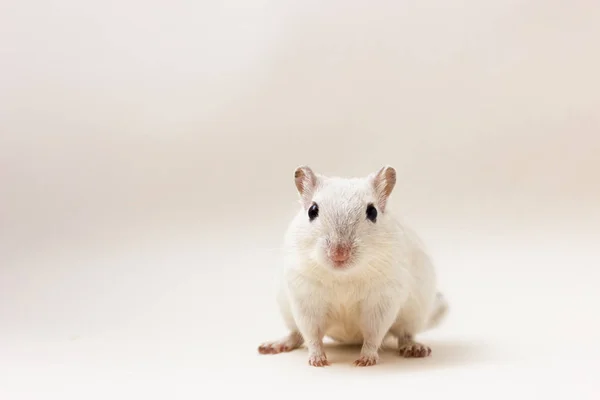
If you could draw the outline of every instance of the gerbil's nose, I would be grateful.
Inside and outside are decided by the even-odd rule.
[[[343,244],[341,245],[332,245],[329,252],[329,256],[331,260],[337,263],[342,263],[346,261],[350,258],[351,248],[349,245]]]

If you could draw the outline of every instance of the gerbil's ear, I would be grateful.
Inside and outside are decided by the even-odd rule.
[[[389,197],[394,189],[396,182],[396,172],[394,168],[390,166],[383,166],[376,174],[371,175],[371,179],[378,199],[377,201],[380,209],[384,211]]]
[[[309,206],[311,202],[313,194],[318,182],[318,178],[311,168],[307,166],[300,166],[294,171],[295,184],[299,194],[305,207]]]

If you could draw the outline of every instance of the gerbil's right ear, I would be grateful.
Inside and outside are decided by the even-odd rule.
[[[300,194],[303,205],[307,208],[309,207],[316,187],[318,182],[318,178],[311,168],[307,166],[300,166],[294,171],[295,184],[299,194]]]
[[[378,199],[378,204],[382,211],[384,211],[388,200],[395,186],[396,182],[396,172],[394,168],[390,166],[385,166],[376,173],[371,175],[371,179]]]

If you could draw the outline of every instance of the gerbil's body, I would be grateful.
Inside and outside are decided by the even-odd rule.
[[[361,314],[361,302],[371,297],[375,301],[390,301],[390,307],[398,308],[391,331],[417,334],[428,327],[432,308],[436,303],[436,287],[435,275],[432,264],[420,246],[413,234],[398,224],[390,225],[389,240],[379,242],[370,249],[378,258],[360,268],[356,268],[346,271],[330,271],[302,258],[297,256],[294,226],[293,222],[286,238],[289,258],[285,264],[278,300],[281,311],[288,328],[294,328],[295,324],[290,302],[293,296],[299,297],[315,309],[322,308],[327,309],[324,335],[344,343],[362,343],[363,339],[360,320]]]
[[[297,168],[295,176],[296,185],[301,197],[302,207],[289,226],[284,241],[285,257],[280,290],[277,297],[283,319],[290,332],[288,336],[276,341],[265,343],[258,349],[262,353],[277,353],[295,349],[305,342],[309,351],[309,364],[317,366],[328,365],[323,346],[323,337],[329,337],[339,342],[362,344],[361,356],[354,364],[362,366],[372,365],[377,362],[379,348],[386,336],[397,337],[400,354],[407,357],[422,357],[431,354],[429,348],[413,340],[414,335],[435,326],[446,312],[446,305],[441,295],[437,293],[436,278],[433,266],[417,236],[398,221],[386,204],[395,184],[395,171],[389,166],[367,177],[350,179],[332,178],[314,174],[308,167]]]

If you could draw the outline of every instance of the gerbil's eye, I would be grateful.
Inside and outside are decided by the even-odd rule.
[[[315,203],[313,203],[309,209],[308,212],[309,220],[311,221],[317,218],[319,211],[318,205]]]
[[[367,207],[366,211],[366,215],[369,220],[375,223],[376,221],[378,212],[377,211],[373,204],[369,204]]]

